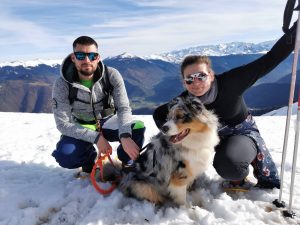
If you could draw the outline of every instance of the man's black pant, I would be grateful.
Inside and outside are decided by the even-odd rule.
[[[92,143],[66,136],[62,136],[59,142],[57,143],[56,148],[52,154],[61,167],[72,169],[82,167],[84,172],[91,172],[93,166],[97,155],[97,153]],[[142,121],[137,121],[131,124],[132,132],[132,138],[135,143],[141,148],[142,148],[144,142],[144,138],[145,128]],[[110,142],[120,141],[118,129],[114,128],[109,128],[104,126],[102,129],[103,136]],[[124,150],[121,144],[120,144],[117,149],[118,158],[123,162],[127,162],[131,159]]]

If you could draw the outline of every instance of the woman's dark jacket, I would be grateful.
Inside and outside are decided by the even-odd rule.
[[[269,52],[256,60],[250,63],[230,70],[219,75],[215,75],[215,80],[211,87],[216,90],[210,90],[205,95],[200,97],[207,109],[212,110],[216,113],[222,126],[234,126],[243,122],[246,118],[248,114],[248,110],[243,97],[243,93],[250,87],[260,78],[266,75],[285,59],[294,50],[295,35],[295,31],[296,23],[291,29],[289,33],[282,36],[275,44]],[[158,128],[160,128],[165,123],[168,112],[168,105],[165,104],[158,107],[154,112],[153,117]],[[214,101],[210,101],[211,97],[206,95],[211,95],[211,91],[215,93]],[[179,95],[184,96],[189,94],[186,90]]]

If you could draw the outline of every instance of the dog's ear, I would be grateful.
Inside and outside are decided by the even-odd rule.
[[[168,104],[168,108],[169,110],[175,105],[179,103],[180,99],[180,97],[175,97],[177,98],[173,98]]]
[[[188,106],[191,112],[195,115],[196,115],[202,112],[204,106],[200,99],[198,97],[194,97],[190,96],[187,100],[188,104]]]

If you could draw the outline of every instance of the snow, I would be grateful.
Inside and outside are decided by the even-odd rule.
[[[285,116],[287,115],[288,107],[288,106],[284,107],[283,107],[279,109],[272,111],[269,112],[264,115],[267,116],[271,116],[276,115],[274,116],[279,115]],[[297,102],[292,105],[291,113],[293,114],[297,114],[298,104]]]
[[[185,56],[194,54],[212,56],[221,56],[241,54],[263,54],[267,52],[271,48],[275,42],[273,41],[266,41],[260,43],[254,44],[256,43],[236,42],[224,43],[213,45],[203,45],[191,47],[183,49],[176,50],[169,52],[158,54],[154,54],[147,56],[139,56],[126,52],[116,56],[110,57],[105,58],[108,59],[113,59],[118,58],[122,60],[126,59],[137,58],[141,58],[145,60],[160,60],[169,62],[174,63],[180,63]],[[58,65],[62,64],[62,59],[37,59],[33,60],[23,61],[19,60],[11,62],[0,62],[0,68],[6,66],[10,66],[14,67],[16,66],[31,67],[35,67],[41,64],[44,64],[52,67]]]
[[[34,59],[36,60],[20,61],[6,62],[0,63],[0,68],[6,66],[17,67],[15,66],[31,67],[35,67],[41,64],[47,65],[52,67],[61,64],[62,60],[58,60],[50,59],[46,60],[40,59]]]
[[[201,45],[173,51],[160,54],[157,56],[153,56],[156,58],[160,55],[160,58],[166,61],[171,62],[180,63],[185,56],[190,55],[196,55],[219,56],[233,55],[242,54],[261,54],[265,53],[270,50],[273,45],[274,45],[275,41],[265,41],[267,42],[256,43],[236,42],[224,43],[213,45]]]
[[[279,190],[273,190],[253,189],[245,193],[234,193],[228,194],[222,191],[220,186],[223,180],[218,176],[212,165],[202,178],[198,189],[189,195],[189,199],[192,203],[193,207],[188,208],[183,206],[178,208],[170,207],[158,207],[149,202],[126,197],[117,190],[107,197],[102,196],[96,192],[88,179],[82,180],[73,178],[76,170],[70,170],[59,167],[51,155],[60,136],[55,126],[53,115],[49,114],[9,113],[0,112],[0,121],[2,128],[0,132],[0,225],[60,224],[87,224],[91,225],[110,224],[196,224],[209,225],[222,224],[226,225],[280,224],[300,224],[300,174],[299,162],[296,173],[294,193],[293,210],[297,215],[295,219],[284,218],[280,210],[275,208],[271,202],[279,196]],[[263,116],[255,118],[259,128],[270,150],[277,167],[280,172],[281,156],[285,123],[285,117],[274,113],[273,116]],[[282,199],[288,204],[289,196],[290,178],[292,167],[293,144],[295,123],[291,121],[291,128],[286,165]],[[146,143],[152,135],[156,134],[157,130],[151,116],[137,116],[137,118],[143,120],[147,126],[146,137]],[[113,148],[116,149],[117,143],[112,143]],[[295,122],[295,114],[291,119]]]
[[[105,59],[117,59],[115,58],[122,59],[128,59],[135,58],[139,58],[139,57],[133,54],[126,52],[125,52],[121,54],[113,57],[108,57]]]
[[[147,60],[160,60],[169,62],[174,63],[180,63],[185,56],[190,55],[194,55],[221,56],[231,55],[244,54],[263,54],[270,50],[270,48],[274,45],[275,41],[268,41],[255,44],[254,43],[238,42],[223,43],[215,45],[201,45],[173,51],[159,54],[154,54],[146,56],[141,56],[142,59]],[[110,58],[122,58],[120,59],[139,57],[128,53],[124,53],[115,57]]]

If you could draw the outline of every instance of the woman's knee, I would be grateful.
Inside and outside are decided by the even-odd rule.
[[[244,178],[248,175],[249,171],[249,166],[251,162],[252,162],[256,155],[257,150],[255,144],[249,137],[241,135],[240,136],[236,136],[228,137],[219,144],[216,149],[216,153],[213,164],[218,174],[222,177],[226,179],[233,180],[240,180]]]
[[[223,178],[227,180],[241,180],[243,179],[248,175],[249,171],[249,163],[241,162],[234,162],[230,160],[224,158],[221,160],[219,160],[215,158],[213,165],[217,173]]]

